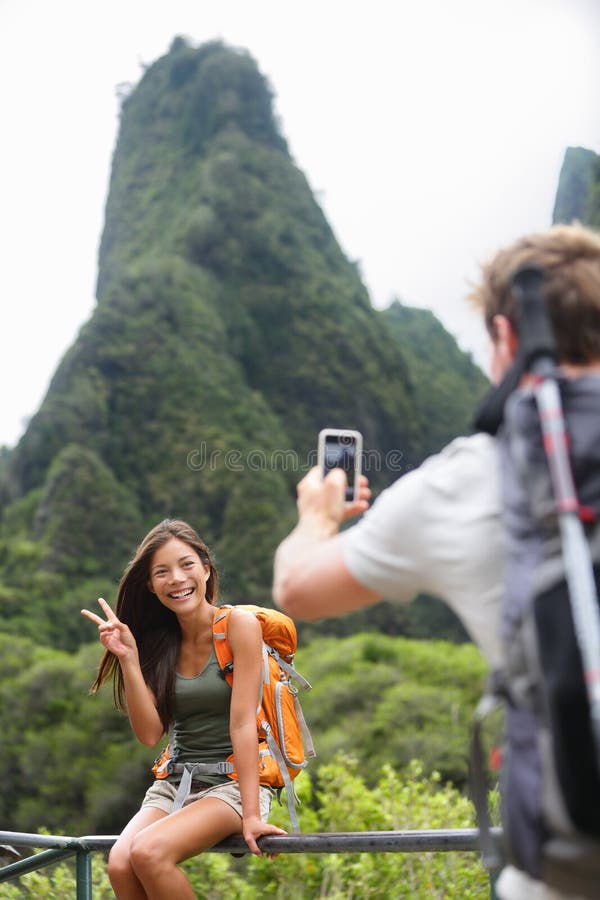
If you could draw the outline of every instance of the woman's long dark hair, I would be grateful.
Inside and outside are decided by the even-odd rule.
[[[117,598],[116,616],[129,627],[136,640],[142,675],[157,699],[157,710],[166,733],[174,717],[174,688],[176,663],[181,643],[181,630],[175,613],[163,606],[148,586],[151,562],[156,551],[171,539],[176,538],[188,544],[198,555],[203,564],[211,570],[206,586],[206,600],[212,604],[216,603],[218,591],[218,574],[208,549],[193,528],[183,521],[165,519],[153,528],[142,541],[120,580]],[[112,677],[115,704],[118,709],[127,711],[123,677],[118,658],[107,649],[100,662],[97,676],[90,691],[95,692],[105,681]]]

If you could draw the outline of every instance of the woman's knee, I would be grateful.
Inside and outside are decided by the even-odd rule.
[[[138,875],[152,872],[165,865],[171,865],[175,863],[168,858],[168,854],[164,845],[161,841],[151,834],[146,834],[142,831],[133,838],[129,852],[129,861],[132,869]]]
[[[108,873],[111,881],[132,875],[132,869],[130,859],[130,845],[123,846],[117,842],[110,851],[108,859]]]

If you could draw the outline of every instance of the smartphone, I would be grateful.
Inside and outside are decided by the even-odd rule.
[[[340,467],[345,471],[347,478],[346,501],[353,501],[359,498],[359,478],[361,471],[362,446],[363,442],[361,433],[355,430],[326,428],[320,431],[318,438],[318,464],[321,468],[324,476],[332,469]]]

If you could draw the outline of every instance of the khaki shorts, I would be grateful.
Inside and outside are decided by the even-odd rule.
[[[209,797],[215,797],[224,801],[242,817],[242,806],[239,785],[237,781],[228,781],[228,782],[210,786],[204,786],[197,790],[192,782],[192,789],[183,803],[184,808],[197,800]],[[154,807],[163,810],[167,815],[171,812],[178,786],[163,779],[154,781],[146,793],[141,808]],[[259,790],[260,819],[266,822],[270,812],[273,794],[270,788],[260,785]]]

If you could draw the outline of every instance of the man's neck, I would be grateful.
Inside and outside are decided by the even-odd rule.
[[[600,360],[591,363],[578,365],[567,363],[561,363],[559,366],[561,372],[568,378],[573,379],[581,377],[585,375],[594,374],[600,375]],[[534,375],[527,373],[521,377],[520,385],[530,385],[535,379]]]
[[[600,359],[592,363],[582,365],[578,365],[566,363],[561,364],[560,367],[561,371],[569,378],[577,378],[589,374],[600,374]]]

